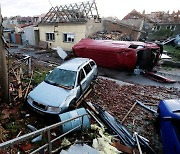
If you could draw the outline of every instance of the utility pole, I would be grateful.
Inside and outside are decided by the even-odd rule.
[[[3,28],[2,23],[3,21],[1,13],[1,5],[0,8],[0,83],[2,94],[2,102],[8,103],[9,99],[8,81],[7,66],[6,58],[5,47],[5,43],[3,39]]]

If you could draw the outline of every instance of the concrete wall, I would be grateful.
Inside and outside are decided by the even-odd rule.
[[[35,37],[33,24],[32,26],[28,26],[23,28],[24,30],[25,38],[27,41],[29,45],[36,45],[35,42]]]
[[[102,31],[103,29],[103,22],[96,21],[98,22],[95,21],[97,20],[92,19],[90,20],[86,23],[86,35],[84,36],[88,37],[88,36],[93,34],[99,31]]]
[[[45,41],[48,42],[48,46],[51,47],[55,47],[59,46],[66,51],[70,51],[72,50],[72,46],[78,42],[83,38],[85,38],[86,28],[86,24],[84,23],[76,24],[66,23],[62,23],[55,26],[53,25],[41,25],[43,24],[38,25],[39,29],[40,39],[41,41]],[[73,33],[75,35],[74,42],[63,42],[63,33]],[[55,34],[55,40],[53,41],[46,41],[46,33],[49,32],[54,32]]]
[[[108,21],[105,20],[103,25],[104,25],[104,30],[110,32],[114,31],[118,31],[122,33],[122,36],[130,36],[132,40],[137,40],[139,36],[139,32],[138,32],[131,28],[123,25],[121,24],[115,23]]]
[[[163,40],[176,35],[179,34],[180,34],[180,23],[159,23],[155,25],[154,26],[154,27],[159,26],[160,26],[160,29],[158,30],[152,30],[151,28],[151,32],[147,33],[149,34],[148,37],[148,41],[161,40]],[[171,30],[167,30],[167,26],[175,26],[175,29]],[[162,34],[162,30],[163,31],[163,35],[157,35],[158,32],[160,32],[160,30]]]

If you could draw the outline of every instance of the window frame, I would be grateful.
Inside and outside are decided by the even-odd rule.
[[[89,63],[92,69],[95,65],[96,65],[94,61],[90,61]]]
[[[48,32],[44,33],[46,34],[46,41],[55,41],[55,33],[53,32]],[[51,35],[52,35],[52,36],[51,37]]]
[[[92,68],[90,64],[89,63],[87,64],[83,67],[86,74],[87,75],[91,72]],[[89,68],[88,69],[88,67],[89,67]]]
[[[83,80],[84,79],[85,79],[86,75],[84,70],[85,69],[81,68],[78,74],[77,81],[78,86]],[[81,71],[84,75],[84,78],[82,78],[80,80]]]
[[[63,33],[63,42],[66,43],[74,43],[75,41],[75,34],[74,33],[66,32],[68,33]],[[65,35],[66,35],[66,36],[65,37]]]

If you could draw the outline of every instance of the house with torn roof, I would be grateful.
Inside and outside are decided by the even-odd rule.
[[[167,38],[177,34],[179,34],[180,26],[180,11],[175,12],[171,13],[162,11],[154,12],[149,13],[151,14],[145,14],[145,12],[144,10],[142,14],[133,9],[132,11],[125,16],[121,21],[121,23],[123,23],[133,27],[135,27],[140,30],[138,31],[140,32],[138,37],[140,41],[141,40],[144,39],[149,41],[163,39],[167,39]]]
[[[73,3],[75,4],[63,5],[54,7],[53,6],[38,25],[40,41],[43,41],[48,42],[48,47],[55,47],[59,46],[63,49],[67,51],[71,51],[72,50],[72,46],[78,42],[83,38],[85,38],[94,33],[102,29],[102,24],[100,20],[97,8],[95,1],[87,1],[89,2]]]
[[[120,40],[126,41],[138,40],[139,36],[142,33],[146,33],[143,30],[139,29],[139,27],[129,25],[118,20],[113,21],[108,19],[103,19],[102,22],[103,27],[102,28],[103,30],[98,32],[94,34],[89,36],[89,38],[98,39],[103,39]]]
[[[136,36],[136,40],[142,40],[147,39],[148,35],[151,31],[151,30],[154,25],[154,21],[153,21],[148,17],[145,15],[145,11],[142,12],[144,13],[141,13],[135,10],[135,9],[133,10],[124,17],[120,22],[123,24],[130,25],[128,26],[135,27],[137,31],[135,38]]]
[[[89,38],[100,39],[109,39],[118,40],[122,40],[126,41],[126,40],[130,41],[134,41],[141,40],[141,38],[146,38],[147,34],[148,34],[148,30],[151,30],[153,26],[153,23],[144,15],[140,13],[135,10],[133,10],[125,16],[122,20],[120,20],[116,18],[109,17],[102,19],[103,31],[99,32],[96,33],[90,36],[89,37]]]

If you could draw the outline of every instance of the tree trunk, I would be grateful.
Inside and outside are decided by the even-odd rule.
[[[5,45],[3,39],[2,40],[3,32],[2,22],[1,7],[0,10],[0,83],[2,94],[2,100],[3,98],[2,102],[8,103],[9,99],[8,95],[9,96],[8,92],[9,94],[8,85],[8,81],[7,66],[6,58],[5,49]]]

